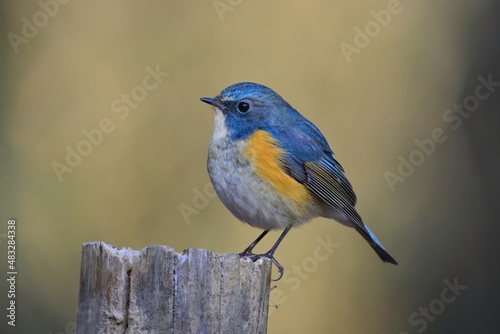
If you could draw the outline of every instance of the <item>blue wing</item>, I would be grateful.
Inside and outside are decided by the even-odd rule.
[[[268,129],[263,129],[269,132],[274,136],[282,149],[287,153],[283,162],[283,167],[287,173],[299,182],[303,183],[316,195],[332,205],[330,202],[335,203],[334,207],[354,207],[356,203],[356,196],[349,181],[344,174],[344,168],[333,158],[333,153],[324,137],[321,133],[312,123],[305,119],[293,126],[274,126]]]
[[[396,260],[386,251],[373,233],[368,229],[355,209],[356,197],[351,185],[344,174],[343,167],[333,158],[333,153],[321,132],[307,119],[303,119],[292,126],[283,126],[277,125],[264,129],[275,137],[281,148],[287,153],[284,158],[282,169],[299,182],[303,184],[316,196],[332,207],[345,215],[355,228],[369,243],[383,261],[397,264]]]

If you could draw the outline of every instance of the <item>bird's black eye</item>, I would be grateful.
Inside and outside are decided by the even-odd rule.
[[[242,113],[245,113],[249,111],[251,107],[251,105],[249,101],[240,101],[239,103],[238,101],[237,107],[238,111]]]

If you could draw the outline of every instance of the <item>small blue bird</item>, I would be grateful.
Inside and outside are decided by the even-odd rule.
[[[254,261],[261,257],[269,257],[279,270],[278,280],[282,277],[284,269],[274,256],[277,247],[291,228],[302,224],[316,217],[324,217],[333,219],[345,225],[355,228],[371,246],[383,261],[398,265],[397,261],[386,251],[375,236],[364,223],[355,209],[356,197],[342,167],[333,157],[333,153],[324,137],[318,128],[287,103],[284,99],[270,88],[256,83],[242,82],[227,87],[215,98],[204,97],[200,100],[214,106],[214,132],[209,146],[208,161],[208,173],[218,196],[227,208],[240,220],[252,226],[264,229],[263,233],[239,255],[250,256]],[[271,230],[285,230],[274,245],[266,254],[252,254],[253,247]]]

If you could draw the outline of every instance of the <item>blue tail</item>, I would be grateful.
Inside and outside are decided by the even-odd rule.
[[[398,263],[384,248],[376,237],[364,223],[362,227],[358,224],[354,223],[353,226],[364,238],[370,245],[382,260],[384,262],[388,262],[398,266]]]

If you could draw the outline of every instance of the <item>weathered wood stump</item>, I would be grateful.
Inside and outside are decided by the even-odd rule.
[[[208,250],[200,249],[190,249],[178,254],[169,246],[152,245],[138,251],[127,248],[119,250],[102,242],[91,242],[83,244],[77,323],[77,333],[85,334],[106,333],[266,333],[267,325],[270,285],[271,261],[264,259],[253,262],[236,254],[215,254]]]

